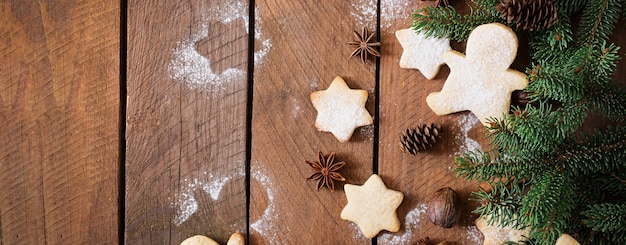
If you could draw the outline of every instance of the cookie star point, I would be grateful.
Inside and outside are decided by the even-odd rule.
[[[315,123],[315,126],[318,130],[331,133],[341,142],[345,142],[349,140],[356,128],[373,124],[373,119],[365,107],[368,95],[367,90],[350,89],[341,76],[337,76],[330,85],[327,90],[313,92],[310,97],[314,107],[318,113]]]
[[[430,80],[434,79],[444,62],[441,57],[444,52],[451,49],[449,39],[435,38],[427,37],[420,33],[416,33],[413,29],[407,28],[409,29],[402,29],[395,32],[396,37],[403,48],[403,52],[400,59],[399,65],[401,68],[418,69],[426,78]]]
[[[377,235],[380,231],[385,230],[393,232],[397,232],[400,227],[400,223],[396,211],[403,199],[403,193],[398,191],[393,190],[386,187],[380,176],[373,174],[369,178],[362,186],[347,184],[344,185],[344,189],[348,202],[342,211],[340,217],[345,220],[351,221],[357,224],[364,235],[368,238],[372,238]]]

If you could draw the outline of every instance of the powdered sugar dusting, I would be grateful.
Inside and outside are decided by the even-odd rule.
[[[412,244],[417,241],[412,241],[412,239],[416,239],[417,237],[413,235],[418,226],[422,219],[423,214],[426,213],[427,207],[426,203],[421,203],[407,214],[404,225],[404,232],[400,235],[396,235],[393,233],[386,233],[379,236],[380,239],[386,244]]]
[[[352,3],[353,10],[351,13],[355,21],[357,27],[374,25],[376,23],[377,15],[377,6],[376,1],[368,0],[359,0]]]
[[[415,9],[411,7],[411,1],[407,0],[385,0],[380,3],[381,17],[381,29],[386,32],[397,19],[407,23],[403,26],[409,26],[411,23],[412,14]],[[351,14],[355,21],[356,27],[369,26],[375,23],[377,18],[377,6],[376,1],[366,0],[359,0],[352,3],[353,10]]]
[[[262,19],[260,18],[260,14],[256,14],[255,17],[255,31],[254,35],[256,40],[261,40],[261,45],[259,49],[254,52],[254,65],[257,66],[263,64],[264,58],[266,57],[270,50],[272,46],[271,42],[269,38],[265,39],[263,39],[262,28],[261,29],[262,23]],[[254,9],[256,10],[254,11],[258,13],[259,11],[258,7]],[[246,20],[246,25],[247,27],[248,23]]]
[[[363,236],[359,227],[356,223],[352,222],[350,222],[349,221],[348,226],[352,231],[353,237],[352,235],[352,240],[354,241],[358,240],[363,239],[364,236]]]
[[[299,99],[296,98],[298,97],[293,97],[290,99],[290,103],[292,110],[292,114],[293,118],[299,118],[303,112],[303,110],[300,104],[301,104]]]
[[[174,218],[173,222],[178,226],[180,225],[188,219],[196,212],[198,208],[198,204],[193,194],[185,193],[181,193],[179,197],[178,206],[178,213],[176,217]]]
[[[202,24],[189,39],[177,43],[177,46],[173,52],[173,57],[168,67],[171,78],[185,82],[191,89],[201,89],[211,91],[218,91],[222,89],[222,84],[238,81],[245,81],[246,72],[242,70],[234,68],[229,68],[225,70],[220,74],[216,74],[212,71],[209,59],[201,55],[196,49],[195,44],[208,36],[208,29],[207,24]]]
[[[208,193],[213,200],[217,200],[222,189],[225,183],[231,179],[228,177],[224,177],[226,178],[219,179],[208,184],[209,185],[205,185],[201,188],[207,193]]]
[[[241,1],[229,1],[224,4],[220,5],[215,8],[216,19],[224,23],[229,23],[239,18],[244,18],[246,25],[246,30],[248,30],[248,24],[249,22],[248,17],[247,6]]]
[[[483,237],[482,233],[478,230],[476,226],[467,226],[469,227],[464,227],[465,232],[466,231],[467,236],[467,240],[468,240],[472,243],[470,244],[475,244],[477,245],[482,243]]]
[[[459,143],[459,150],[457,153],[457,155],[464,152],[482,150],[481,145],[475,140],[469,137],[469,131],[476,125],[480,122],[473,114],[469,113],[465,113],[460,116],[457,125],[460,129],[460,133],[455,136],[455,141]]]
[[[264,58],[269,52],[270,49],[272,45],[271,44],[270,39],[266,39],[261,42],[261,48],[254,53],[254,63],[255,65],[259,65],[263,64]],[[256,35],[255,33],[255,38],[257,39],[261,39],[261,35],[258,31]]]
[[[374,137],[374,126],[372,125],[369,125],[361,127],[360,126],[359,131],[360,133],[364,139],[369,141],[373,141]]]
[[[198,179],[182,179],[181,189],[177,203],[171,204],[175,207],[178,203],[178,211],[173,221],[177,226],[182,224],[194,214],[198,209],[198,203],[195,198],[194,193],[196,190],[201,189],[207,193],[213,200],[217,200],[221,191],[226,183],[232,178],[228,177],[217,178],[210,174],[206,177],[213,180],[213,181],[206,183]]]
[[[205,172],[202,179],[212,180],[208,182],[205,182],[198,178],[190,179],[186,178],[181,181],[181,188],[177,203],[172,204],[174,207],[178,203],[178,211],[176,216],[174,219],[174,224],[180,225],[192,216],[198,209],[198,203],[194,195],[197,190],[202,190],[210,196],[212,200],[217,201],[221,192],[226,183],[233,178],[229,176],[223,177],[216,177],[209,173]],[[239,172],[238,175],[243,175],[244,173]]]
[[[198,42],[208,37],[209,31],[207,22],[205,22],[194,28],[192,35],[187,39],[178,42],[172,53],[172,58],[168,66],[168,70],[171,78],[186,83],[192,89],[197,89],[214,92],[223,90],[225,84],[236,82],[245,82],[246,76],[246,71],[238,68],[229,68],[218,74],[214,73],[211,68],[211,61],[206,57],[201,55],[195,47]],[[230,23],[237,19],[241,18],[245,21],[243,27],[247,34],[249,24],[247,7],[240,1],[233,1],[215,7],[214,11],[216,15],[213,20],[225,23]],[[254,64],[261,64],[271,47],[270,39],[264,39],[259,27],[257,27],[255,33],[255,39],[261,40],[261,46],[258,50],[254,52]],[[260,24],[261,20],[258,16],[255,21]]]
[[[403,25],[401,26],[410,26],[412,17],[412,13],[416,10],[410,6],[412,1],[404,0],[385,0],[381,2],[381,28],[387,31],[396,20],[402,21]]]
[[[262,188],[266,190],[268,201],[268,205],[261,216],[257,220],[250,224],[250,227],[262,235],[264,238],[268,240],[270,244],[275,244],[274,240],[278,237],[278,233],[280,230],[281,234],[289,234],[289,227],[282,227],[278,228],[276,222],[279,218],[280,214],[275,212],[276,207],[274,201],[273,187],[271,182],[268,176],[263,173],[258,167],[252,167],[251,172],[251,176],[261,184]]]

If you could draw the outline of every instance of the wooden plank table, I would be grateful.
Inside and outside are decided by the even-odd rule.
[[[412,11],[434,2],[401,0],[295,1],[286,0],[142,1],[25,1],[0,0],[0,182],[0,244],[178,244],[190,235],[204,234],[224,245],[234,231],[245,234],[250,244],[412,244],[428,235],[434,242],[449,241],[458,244],[480,244],[483,236],[473,225],[475,204],[466,200],[477,185],[455,177],[453,157],[465,150],[488,148],[480,122],[469,112],[437,117],[424,102],[429,93],[440,90],[449,71],[445,65],[434,80],[428,80],[418,71],[398,68],[402,49],[393,32],[410,26]],[[317,152],[337,153],[337,160],[348,163],[341,171],[347,183],[361,185],[373,173],[379,174],[387,186],[406,195],[397,212],[402,226],[398,233],[382,232],[375,239],[365,239],[356,225],[338,217],[347,202],[341,183],[334,192],[316,189],[316,183],[305,180],[313,171],[304,161],[317,161]],[[316,111],[309,98],[312,92],[326,89],[336,76],[342,76],[351,88],[368,90],[366,108],[374,117],[374,125],[358,128],[349,142],[341,143],[332,134],[315,129]],[[447,186],[457,190],[464,201],[462,218],[457,226],[447,230],[431,224],[425,214],[427,197],[436,190]],[[416,156],[403,153],[397,145],[404,129],[426,123],[440,123],[445,130],[434,149]],[[352,32],[363,27],[376,30],[382,56],[364,63],[357,58],[350,59]],[[514,67],[521,70],[529,64],[524,46]],[[626,48],[626,32],[618,28],[613,41]],[[617,80],[624,81],[625,61],[618,65]],[[464,44],[453,43],[453,49],[462,50]]]
[[[49,1],[0,1],[0,105],[0,141],[0,244],[68,244],[113,243],[118,241],[119,210],[120,130],[120,5],[112,1],[95,0],[72,3]]]

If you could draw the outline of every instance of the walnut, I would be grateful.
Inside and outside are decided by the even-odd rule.
[[[433,193],[431,199],[428,203],[428,207],[427,212],[429,219],[436,225],[446,228],[450,228],[454,226],[459,219],[460,215],[460,211],[458,203],[458,196],[456,192],[452,189],[448,187],[444,187]]]

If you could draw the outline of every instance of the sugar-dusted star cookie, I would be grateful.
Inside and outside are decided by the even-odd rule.
[[[331,132],[339,141],[344,142],[348,141],[351,137],[355,129],[359,127],[373,124],[373,120],[371,116],[365,108],[366,101],[369,93],[365,90],[350,89],[342,78],[337,76],[330,85],[327,90],[313,92],[310,96],[312,103],[318,113],[315,123],[315,127],[320,131]]]
[[[397,217],[396,210],[403,200],[403,196],[402,192],[388,189],[378,175],[375,174],[370,176],[368,180],[362,186],[358,186],[349,184],[344,184],[344,189],[348,202],[342,211],[340,216],[342,219],[351,221],[357,224],[363,233],[367,238],[371,238],[375,236],[382,230],[394,232],[398,231],[400,227],[400,223]]]
[[[443,59],[450,68],[450,73],[441,91],[429,94],[426,99],[428,105],[438,116],[466,110],[472,111],[485,126],[490,117],[498,118],[509,112],[511,95],[514,90],[524,89],[528,83],[526,74],[508,68],[516,56],[518,45],[518,40],[514,32],[507,26],[497,23],[480,25],[472,31],[468,39],[466,49],[466,56],[454,50],[444,52]]]
[[[219,243],[208,237],[201,235],[197,235],[190,237],[182,241],[180,245],[219,245]],[[245,240],[244,236],[240,233],[233,233],[229,239],[226,245],[243,245],[245,244]]]
[[[433,79],[438,73],[440,66],[444,64],[442,57],[443,53],[451,49],[449,39],[433,38],[424,36],[423,34],[419,34],[410,28],[408,29],[402,29],[395,32],[396,37],[404,50],[401,56],[399,64],[401,68],[417,69],[428,79]]]
[[[530,228],[523,230],[518,230],[511,226],[502,226],[497,222],[491,225],[488,225],[488,221],[489,217],[482,216],[474,222],[476,226],[482,233],[484,237],[483,245],[501,245],[509,241],[517,242],[527,240],[525,238],[529,236]]]

